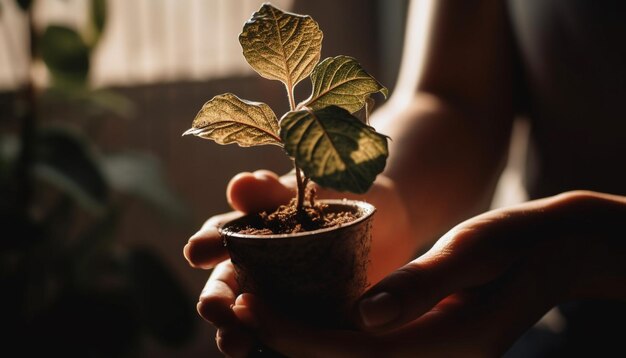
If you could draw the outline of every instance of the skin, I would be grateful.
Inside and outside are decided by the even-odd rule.
[[[503,168],[513,117],[513,49],[502,0],[433,1],[432,25],[413,85],[399,87],[387,104],[378,110],[372,121],[377,130],[392,137],[388,167],[367,194],[361,197],[378,207],[374,228],[370,282],[377,283],[362,296],[354,311],[355,331],[320,331],[296,323],[271,311],[253,295],[239,293],[232,267],[216,230],[220,224],[246,212],[272,209],[293,197],[293,179],[265,171],[238,174],[229,184],[226,195],[235,212],[211,217],[186,245],[183,253],[193,267],[214,269],[199,299],[198,313],[218,328],[216,340],[219,348],[228,356],[245,356],[259,341],[288,356],[360,357],[397,356],[494,356],[502,354],[515,340],[555,304],[579,298],[626,299],[626,271],[624,239],[614,234],[622,229],[626,214],[626,197],[585,191],[570,192],[486,213],[498,177]],[[437,240],[425,254],[410,262],[415,253]],[[319,197],[346,196],[321,190]],[[404,63],[400,78],[409,73],[410,63]]]

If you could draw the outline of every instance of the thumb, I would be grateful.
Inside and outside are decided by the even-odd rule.
[[[252,173],[245,172],[237,175],[229,182],[227,189],[227,199],[233,209],[247,213],[253,213],[268,210],[272,210],[283,204],[287,204],[295,195],[293,190],[281,182],[276,174],[270,171],[264,170],[259,170]]]

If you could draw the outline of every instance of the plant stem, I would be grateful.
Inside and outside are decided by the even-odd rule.
[[[296,176],[297,189],[296,204],[296,210],[300,213],[303,209],[305,192],[306,188],[306,183],[309,179],[303,176],[294,158],[294,165]],[[289,100],[290,107],[290,111],[295,110],[296,106],[293,88],[290,84],[286,84],[286,88]]]
[[[26,216],[31,202],[33,192],[32,177],[32,167],[34,160],[34,151],[36,131],[36,120],[37,105],[36,92],[34,80],[29,72],[28,82],[23,90],[23,97],[26,104],[24,112],[20,114],[21,125],[20,134],[20,153],[18,159],[16,171],[17,179],[17,189],[16,187],[17,199],[16,208]],[[30,67],[34,62],[37,55],[37,46],[32,9],[28,10],[28,21],[30,41]]]
[[[304,180],[300,172],[300,170],[294,159],[294,163],[296,175],[297,189],[297,193],[296,210],[299,212],[303,210],[304,197],[305,189],[304,184]]]
[[[286,88],[289,100],[290,107],[290,111],[294,111],[296,107],[295,101],[294,92],[293,86],[286,84]]]

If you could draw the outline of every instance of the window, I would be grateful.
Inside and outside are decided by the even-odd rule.
[[[93,57],[92,82],[95,86],[125,85],[186,80],[201,80],[248,73],[253,70],[246,64],[237,41],[232,41],[241,30],[242,25],[264,1],[259,0],[108,0],[107,27]],[[14,0],[0,0],[2,11],[0,19],[0,89],[14,88],[26,78],[28,71],[28,29],[25,16],[17,7]],[[47,0],[36,2],[34,10],[36,27],[41,30],[48,24],[62,24],[81,30],[87,28],[90,0]],[[275,5],[287,10],[291,8],[293,0],[272,0]]]

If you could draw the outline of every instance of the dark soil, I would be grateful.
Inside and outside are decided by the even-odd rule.
[[[308,202],[303,208],[303,210],[298,211],[296,207],[296,199],[292,199],[288,205],[283,205],[273,212],[270,213],[266,212],[259,213],[258,225],[250,226],[241,229],[238,233],[258,235],[289,234],[310,231],[337,226],[354,221],[358,218],[357,214],[351,211],[341,211],[341,212],[326,210],[327,206],[318,202],[313,199],[315,194],[313,190],[307,193]]]

